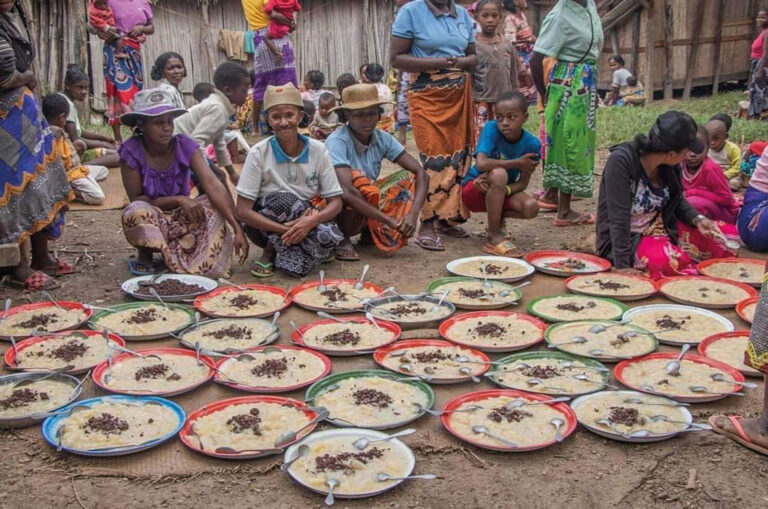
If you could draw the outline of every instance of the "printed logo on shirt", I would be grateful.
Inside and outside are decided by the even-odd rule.
[[[318,187],[319,183],[319,177],[317,172],[314,172],[306,177],[305,181],[307,186],[310,188],[314,188]]]

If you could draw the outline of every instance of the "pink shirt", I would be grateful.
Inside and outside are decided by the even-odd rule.
[[[754,172],[749,182],[750,187],[752,187],[763,193],[768,194],[768,147],[767,145],[757,163]]]
[[[753,42],[751,49],[751,59],[758,59],[762,58],[763,54],[764,37],[765,37],[766,30],[763,30],[757,37]]]
[[[733,214],[737,214],[739,209],[724,173],[718,164],[714,162],[711,158],[707,157],[703,162],[698,171],[691,176],[683,162],[683,182],[684,192],[686,197],[699,196],[707,199],[719,206],[724,208]]]
[[[122,33],[129,33],[135,26],[146,24],[153,19],[153,14],[150,6],[147,0],[109,0],[108,4],[114,13],[116,28]]]

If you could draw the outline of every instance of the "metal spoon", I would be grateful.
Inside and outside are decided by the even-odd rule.
[[[372,443],[386,441],[388,441],[394,438],[410,435],[416,433],[416,429],[408,428],[408,429],[395,433],[383,438],[374,439],[370,439],[365,437],[361,437],[356,440],[352,443],[354,448],[361,451],[365,449]]]
[[[627,321],[622,321],[615,323],[607,325],[601,324],[596,324],[589,328],[588,332],[595,334],[601,333],[610,328],[615,326],[624,325],[631,322],[631,320],[625,320]]]
[[[258,453],[262,453],[263,455],[272,454],[283,452],[284,449],[280,448],[266,449],[253,449],[237,450],[230,447],[223,446],[218,448],[214,450],[215,453],[222,454],[230,454],[234,455],[253,452]]]
[[[44,290],[40,292],[57,308],[63,311],[66,311],[57,301],[50,293]]]
[[[729,383],[741,386],[747,388],[756,388],[757,384],[750,382],[741,382],[734,380],[726,378],[724,374],[720,373],[715,373],[710,376],[711,379],[715,381],[720,381]]]
[[[582,366],[577,366],[571,361],[563,361],[559,363],[559,367],[566,369],[589,369],[594,370],[600,372],[610,372],[610,369],[604,367],[596,366],[590,366],[586,365]]]
[[[316,417],[300,428],[295,431],[292,430],[281,433],[275,443],[275,447],[279,448],[283,447],[297,439],[299,433],[305,429],[319,422],[328,418],[329,414],[327,409],[324,408],[317,413]]]
[[[578,337],[574,337],[571,341],[563,343],[555,344],[548,344],[549,348],[551,348],[555,349],[562,346],[572,344],[583,344],[588,342],[588,339],[580,336],[576,336]]]
[[[339,485],[339,481],[335,479],[330,478],[325,481],[329,488],[328,494],[324,502],[326,506],[331,506],[334,504],[334,500],[333,491],[335,487]]]
[[[366,319],[374,325],[376,326],[376,327],[379,331],[383,331],[383,329],[377,322],[373,316],[371,312],[366,312],[365,315]]]
[[[109,345],[110,349],[118,351],[129,354],[135,357],[144,358],[156,358],[157,360],[162,362],[163,359],[159,356],[155,354],[143,354],[118,345],[113,343]],[[104,332],[107,333],[106,329]]]
[[[624,332],[616,336],[619,338],[629,338],[647,334],[655,336],[655,335],[667,332],[679,330],[675,328],[670,328],[668,329],[664,329],[656,331],[646,332],[642,332],[635,330]]]
[[[615,388],[613,389],[621,390],[621,387],[620,387],[603,382],[602,380],[598,381],[591,380],[587,375],[583,374],[571,375],[574,379],[587,382],[606,387]]]
[[[659,406],[672,406],[676,407],[685,406],[690,406],[690,403],[675,402],[677,403],[658,403],[646,402],[638,398],[630,398],[623,400],[623,403],[632,404],[652,405]]]
[[[169,310],[170,308],[157,292],[154,287],[149,287],[149,291],[151,295],[161,303],[166,310]]]
[[[235,284],[224,278],[219,278],[217,282],[222,283],[235,288],[241,291],[244,291],[248,289],[246,288]]]
[[[704,386],[689,386],[688,388],[691,392],[698,393],[702,393],[714,395],[721,395],[728,396],[732,395],[737,396],[745,396],[745,394],[738,392],[718,392],[710,391]]]
[[[320,270],[319,273],[320,280],[320,284],[317,287],[317,291],[321,293],[326,291],[327,287],[324,283],[325,274],[324,270]]]
[[[543,381],[539,379],[535,378],[532,378],[525,381],[528,385],[537,386],[541,386],[541,388],[545,388],[547,389],[561,391],[565,392],[567,390],[564,388],[545,385]]]
[[[480,269],[483,275],[483,287],[486,288],[492,288],[492,284],[489,281],[487,276],[486,265],[483,261],[480,265]]]
[[[617,429],[609,419],[605,418],[595,421],[599,424],[602,424],[610,428],[613,432],[622,436],[626,438],[641,438],[646,437],[652,434],[650,431],[643,429],[638,430],[628,433]]]
[[[169,272],[169,270],[165,269],[151,276],[151,278],[147,280],[142,280],[138,282],[138,285],[144,287],[153,287],[156,283],[157,279],[161,276]]]
[[[418,479],[425,480],[429,480],[437,478],[437,475],[433,474],[422,474],[412,475],[404,477],[393,477],[388,474],[384,473],[380,473],[376,475],[379,482],[393,481],[412,480]]]
[[[296,323],[292,320],[290,320],[289,323],[303,340],[304,336],[303,332],[299,329],[299,328]]]
[[[474,375],[470,367],[466,366],[459,368],[459,372],[469,377],[473,382],[478,383],[482,380],[481,379]]]
[[[508,402],[505,406],[506,409],[512,409],[519,408],[523,406],[530,406],[543,405],[570,401],[571,398],[567,397],[559,397],[548,400],[542,401],[531,401],[523,400],[519,399]]]
[[[12,391],[19,387],[25,386],[60,375],[72,369],[74,369],[74,365],[69,365],[53,370],[43,376],[35,378],[33,377],[23,379],[11,386]]]
[[[281,312],[280,311],[276,311],[273,316],[273,318],[271,324],[271,329],[275,329],[278,318],[281,316]]]
[[[479,364],[504,365],[508,363],[490,361],[474,361],[467,357],[462,355],[458,355],[454,357],[454,361],[461,363]]]
[[[295,461],[308,455],[310,451],[310,447],[305,444],[300,444],[296,451],[296,456],[295,456],[286,462],[283,463],[280,468],[282,471],[287,472]]]
[[[668,375],[673,376],[679,375],[679,371],[681,366],[680,360],[681,361],[686,353],[687,353],[691,346],[690,344],[686,344],[682,346],[681,351],[677,358],[673,361],[666,364],[665,369]]]
[[[483,407],[476,405],[469,405],[465,407],[452,410],[434,410],[428,409],[416,402],[411,403],[418,408],[419,412],[423,412],[435,416],[441,416],[448,413],[467,412],[471,412],[483,409]]]
[[[445,290],[442,294],[437,304],[430,309],[430,311],[434,313],[439,312],[442,306],[442,304],[445,299],[450,292],[450,290]]]
[[[472,431],[478,434],[483,434],[506,445],[511,448],[516,448],[519,446],[515,443],[495,435],[491,433],[486,426],[480,425],[476,425],[471,427]]]
[[[318,317],[332,320],[333,321],[340,323],[346,323],[346,321],[322,311],[318,311],[317,314]]]
[[[364,288],[364,280],[367,273],[370,267],[370,265],[369,264],[365,264],[363,268],[362,273],[359,279],[355,284],[353,287],[356,290],[360,290]]]
[[[565,422],[562,418],[555,417],[548,422],[555,427],[555,440],[558,442],[563,442],[563,437],[559,427],[564,426]]]
[[[677,424],[684,424],[692,428],[696,428],[702,430],[712,430],[711,426],[707,424],[701,424],[692,422],[690,423],[686,421],[672,420],[667,415],[658,415],[650,416],[650,419],[655,422],[665,422]]]

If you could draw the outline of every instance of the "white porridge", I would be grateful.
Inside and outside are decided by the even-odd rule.
[[[714,263],[700,270],[705,275],[712,277],[731,280],[752,285],[760,285],[763,281],[765,269],[765,265],[762,261],[759,263],[751,263],[740,261],[730,261],[728,262]]]
[[[63,333],[60,335],[48,337],[44,340],[18,349],[18,355],[16,359],[16,368],[33,370],[37,369],[46,370],[55,370],[69,365],[73,366],[75,371],[90,368],[106,361],[110,350],[110,346],[119,346],[110,339],[109,344],[101,333],[90,335],[74,333],[69,334]]]
[[[418,346],[406,348],[406,354],[400,355],[401,350],[392,351],[398,355],[388,355],[383,359],[382,364],[389,369],[402,373],[420,376],[427,375],[439,378],[460,378],[467,377],[469,373],[461,373],[459,369],[469,370],[473,375],[484,371],[484,365],[478,363],[485,360],[466,349],[460,349],[458,346]],[[474,363],[461,362],[454,360],[460,356],[466,357]]]
[[[751,323],[754,321],[755,311],[756,313],[757,302],[755,302],[748,305],[743,308],[743,313],[749,323]]]
[[[570,290],[579,293],[602,296],[611,296],[619,298],[635,298],[655,293],[656,289],[650,281],[617,273],[602,273],[597,275],[587,275],[578,277],[569,282],[568,286]]]
[[[543,317],[557,321],[598,320],[611,320],[620,317],[624,309],[615,303],[605,300],[592,298],[580,295],[561,295],[541,299],[532,306],[531,311]]]
[[[561,359],[554,358],[531,358],[500,365],[494,373],[493,379],[507,387],[526,391],[546,394],[569,395],[577,395],[597,391],[603,387],[604,381],[600,372],[589,368],[583,363],[577,360],[570,361],[569,367],[564,367]]]
[[[672,299],[676,299],[704,306],[710,305],[717,306],[735,306],[740,301],[750,296],[750,293],[744,289],[729,283],[713,280],[694,279],[682,278],[665,283],[661,288],[663,293]]]
[[[116,391],[160,393],[176,391],[198,384],[209,376],[210,369],[206,364],[198,365],[195,356],[176,355],[165,353],[159,355],[162,360],[152,357],[133,357],[123,358],[104,371],[102,379],[106,388]]]
[[[60,380],[46,379],[23,385],[14,389],[15,382],[0,385],[0,418],[6,419],[27,416],[34,413],[50,411],[67,403],[72,395],[75,386],[71,383]]]
[[[749,340],[749,334],[723,338],[708,345],[705,353],[707,357],[717,360],[729,365],[742,372],[757,376],[761,374],[761,372],[751,367],[747,366],[744,362],[745,351]]]
[[[724,375],[725,380],[730,380],[731,376],[718,369],[705,364],[683,359],[677,377],[667,374],[666,365],[674,359],[661,358],[663,359],[650,359],[633,363],[624,368],[622,375],[627,384],[634,387],[649,386],[656,393],[672,397],[683,397],[706,396],[706,393],[698,393],[690,390],[690,386],[704,386],[708,392],[730,392],[734,384],[727,381],[715,381],[710,377],[717,374]]]
[[[275,388],[302,385],[318,378],[325,370],[325,365],[320,357],[303,350],[285,349],[278,352],[254,352],[250,354],[254,359],[246,357],[229,359],[220,365],[219,369],[224,376],[222,381],[253,387]]]
[[[445,332],[446,337],[457,342],[473,346],[501,348],[506,347],[513,348],[532,343],[541,339],[544,331],[533,322],[518,315],[489,315],[487,316],[463,318],[454,322]]]
[[[666,342],[697,344],[706,337],[719,332],[726,332],[728,329],[726,325],[712,316],[687,310],[671,309],[649,309],[632,314],[632,324],[636,326],[652,332],[664,330],[665,332],[656,334],[656,337]]]
[[[353,351],[358,350],[374,349],[392,340],[395,333],[385,328],[379,329],[373,324],[369,322],[355,322],[349,321],[345,323],[332,322],[312,326],[303,333],[303,341],[306,346],[320,349]]]
[[[251,289],[239,290],[233,287],[214,296],[203,299],[200,306],[200,310],[209,315],[233,317],[245,317],[271,314],[285,306],[285,296],[267,290]]]
[[[313,286],[294,295],[294,299],[298,304],[302,304],[314,308],[323,308],[352,310],[359,309],[363,307],[362,299],[370,299],[378,295],[380,290],[367,286],[358,290],[354,288],[354,282],[343,282],[334,284],[327,284],[326,289],[322,292],[318,291],[318,286]]]
[[[517,263],[502,259],[496,260],[487,259],[467,261],[457,265],[452,269],[453,273],[463,276],[482,278],[486,275],[488,279],[504,279],[521,277],[527,274],[530,270],[525,264]],[[483,266],[485,266],[485,274],[483,271]]]
[[[643,429],[655,434],[675,433],[687,428],[686,424],[668,422],[658,417],[654,421],[652,417],[661,415],[672,421],[685,422],[686,414],[677,407],[670,405],[668,400],[656,396],[640,394],[629,395],[625,393],[604,392],[594,396],[574,409],[580,422],[586,425],[606,431],[629,433]],[[639,399],[644,403],[627,403],[633,399]],[[596,421],[608,419],[610,426]]]
[[[557,326],[549,332],[549,342],[554,345],[564,344],[560,349],[569,353],[586,356],[607,357],[630,358],[647,354],[655,349],[656,343],[653,337],[649,334],[638,331],[634,328],[626,325],[618,325],[614,322],[572,322]],[[599,324],[607,327],[604,331],[597,333],[589,332],[592,327]],[[584,338],[587,342],[574,343],[578,338]]]
[[[189,324],[193,320],[189,313],[181,309],[171,307],[167,309],[160,304],[148,304],[121,310],[116,312],[104,314],[94,320],[96,329],[106,329],[121,336],[146,336],[171,333],[180,329]]]
[[[11,309],[9,316],[0,320],[0,335],[7,336],[17,336],[21,337],[41,333],[62,331],[76,326],[86,320],[87,314],[83,309],[60,309],[54,306],[36,309],[24,310],[15,313]]]
[[[457,306],[493,306],[505,304],[513,304],[517,297],[515,292],[509,292],[509,286],[490,281],[491,287],[489,288],[484,287],[482,281],[458,281],[448,283],[441,285],[434,290],[434,295],[442,294],[443,292],[448,291],[446,299]],[[504,296],[500,295],[504,292],[508,292]]]
[[[451,313],[451,309],[442,304],[437,310],[433,310],[437,303],[424,300],[410,300],[408,301],[395,301],[378,304],[374,307],[370,308],[371,313],[376,317],[381,319],[404,323],[421,322],[436,320],[447,318]]]
[[[194,329],[184,333],[183,340],[191,345],[198,343],[202,349],[217,352],[222,352],[230,350],[247,350],[264,344],[270,335],[277,331],[269,321],[258,319],[223,319],[208,323],[204,322]]]

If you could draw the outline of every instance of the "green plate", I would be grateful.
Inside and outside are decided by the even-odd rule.
[[[508,301],[497,304],[482,304],[483,301],[478,299],[476,304],[459,304],[453,301],[448,296],[447,300],[453,303],[457,308],[469,310],[488,310],[499,309],[514,305],[522,298],[522,291],[515,289],[510,285],[496,281],[488,281],[493,285],[502,288],[504,290],[511,290],[512,292],[508,297]],[[442,292],[438,289],[443,285],[456,282],[483,282],[479,279],[470,277],[461,277],[455,276],[453,277],[442,277],[431,281],[427,287],[427,292],[435,294],[439,294]]]
[[[597,368],[606,369],[604,365],[597,361],[557,351],[536,351],[534,352],[526,352],[514,354],[504,357],[496,361],[498,363],[509,364],[521,361],[536,359],[554,359],[555,362],[562,361],[577,361],[591,367]],[[582,394],[586,394],[604,389],[610,375],[610,371],[595,371],[602,377],[602,384],[597,383],[593,385],[594,388],[581,392],[544,392],[536,389],[536,386],[532,386],[525,384],[525,386],[515,386],[506,384],[496,379],[495,375],[500,372],[498,364],[494,364],[492,369],[486,375],[493,383],[501,387],[506,388],[520,390],[552,396],[577,396]],[[543,380],[545,384],[548,381]]]
[[[179,332],[195,322],[195,311],[193,308],[179,304],[167,303],[168,308],[184,311],[189,317],[188,321],[177,328],[158,334],[139,336],[124,335],[115,330],[109,330],[127,341],[146,341],[164,338]],[[109,306],[112,311],[102,310],[94,314],[89,322],[89,327],[94,330],[100,331],[104,328],[97,324],[99,320],[116,312],[145,307],[153,303],[147,302],[133,302],[113,306]]]
[[[315,398],[325,392],[328,387],[340,381],[352,378],[380,377],[392,380],[398,380],[403,378],[407,378],[385,370],[357,370],[330,375],[316,382],[307,389],[305,397],[308,404],[314,405]],[[403,421],[377,426],[364,426],[353,423],[347,421],[329,418],[328,422],[340,427],[358,427],[379,430],[396,428],[413,421],[425,414],[427,412],[421,411],[414,416]],[[426,395],[427,401],[425,405],[425,409],[431,409],[435,402],[435,394],[432,388],[427,384],[421,381],[415,380],[409,380],[407,383],[416,387]]]
[[[627,305],[617,300],[603,297],[593,297],[567,293],[561,294],[538,297],[528,302],[526,307],[529,314],[531,314],[550,322],[563,322],[568,321],[545,314],[534,310],[534,306],[539,302],[545,300],[560,297],[569,297],[588,300],[597,300],[607,302],[617,307],[619,310],[614,316],[602,318],[599,320],[617,320],[621,318],[625,312],[629,309]]]
[[[630,324],[625,324],[624,326],[637,331],[645,335],[650,336],[653,342],[653,347],[646,351],[630,357],[602,355],[576,354],[562,350],[554,345],[550,340],[551,334],[560,328],[577,324],[586,323],[601,324],[616,324],[619,322],[607,320],[581,320],[577,321],[556,323],[548,327],[544,336],[546,342],[550,348],[555,348],[567,354],[599,360],[605,362],[619,362],[623,360],[644,356],[654,351],[658,348],[659,343],[657,338],[644,329]]]

